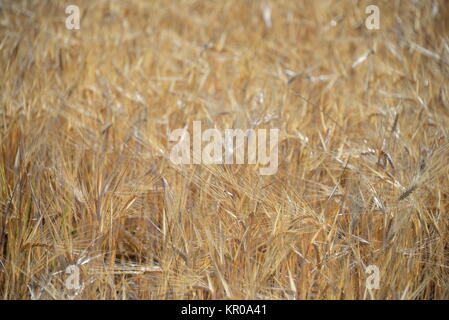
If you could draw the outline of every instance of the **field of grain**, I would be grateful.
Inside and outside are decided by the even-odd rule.
[[[342,1],[320,0],[147,0],[4,0],[0,2],[0,299],[449,299],[449,2],[442,0]],[[279,129],[279,162],[276,174],[260,175],[259,164],[174,164],[170,159],[169,133],[178,128],[192,129],[192,121],[201,121],[203,128]],[[80,29],[68,29],[66,7],[75,4],[80,9]],[[380,15],[379,29],[367,29],[367,5],[377,5]]]

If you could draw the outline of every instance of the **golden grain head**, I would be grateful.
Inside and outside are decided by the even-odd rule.
[[[449,185],[448,161],[449,95],[449,7],[447,1],[351,1],[235,0],[213,1],[192,0],[68,1],[4,0],[0,9],[0,244],[0,299],[443,299],[448,299]],[[193,121],[200,121],[203,129],[279,130],[278,159],[276,174],[260,175],[260,164],[177,164],[172,161],[170,134],[181,128],[193,142]],[[365,10],[370,4],[379,7],[379,28],[369,29],[376,23]],[[367,270],[379,269],[379,286],[367,282]],[[76,7],[80,13],[77,26]]]

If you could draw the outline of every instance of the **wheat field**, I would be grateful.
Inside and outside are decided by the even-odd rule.
[[[60,0],[2,0],[0,12],[0,299],[449,299],[449,2],[442,0],[411,1],[245,0],[147,0]],[[259,175],[259,164],[174,164],[170,159],[169,133],[178,128],[192,129],[192,121],[201,121],[203,128],[279,129],[278,171],[272,175]],[[80,11],[80,28],[71,30],[66,26],[68,5],[76,5]],[[367,29],[367,5],[379,6],[380,20],[379,29]],[[378,271],[377,286],[370,286],[371,276],[372,267]]]

